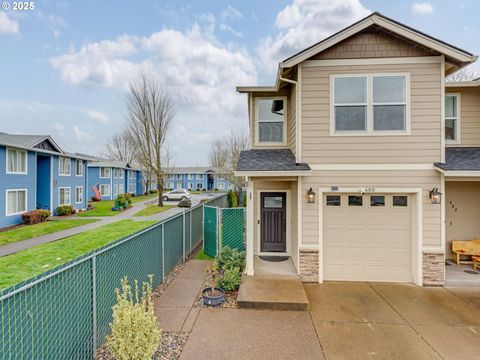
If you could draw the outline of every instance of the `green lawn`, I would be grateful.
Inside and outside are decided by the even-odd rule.
[[[43,223],[32,225],[26,225],[18,228],[3,232],[0,232],[0,246],[6,244],[20,241],[64,230],[83,225],[97,221],[96,219],[77,219],[75,220],[51,220]]]
[[[149,195],[144,195],[132,197],[131,199],[133,203],[149,200],[152,200],[158,198],[158,194],[151,194]]]
[[[194,259],[201,260],[210,260],[214,259],[214,258],[208,255],[202,250],[198,252]]]
[[[166,205],[162,207],[156,206],[158,205],[148,205],[142,210],[141,210],[134,214],[134,216],[149,216],[165,211],[174,207],[176,206],[172,205]]]
[[[57,241],[37,246],[31,248],[8,256],[0,257],[0,289],[8,287],[42,273],[51,269],[74,258],[82,255],[151,225],[156,221],[145,221],[123,220],[109,224]]]
[[[117,215],[121,213],[121,211],[113,211],[112,208],[114,205],[114,201],[112,200],[104,200],[97,202],[93,202],[89,203],[94,207],[94,209],[83,212],[77,214],[77,216],[81,217],[102,216],[113,216]]]

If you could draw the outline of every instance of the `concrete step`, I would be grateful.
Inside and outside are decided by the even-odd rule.
[[[309,309],[309,302],[301,281],[299,278],[285,277],[249,276],[244,275],[242,280],[237,299],[238,308],[259,309],[279,310],[306,311]]]

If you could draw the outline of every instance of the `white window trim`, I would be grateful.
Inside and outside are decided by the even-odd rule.
[[[111,168],[107,167],[100,167],[99,170],[99,178],[107,179],[111,178]],[[108,170],[108,174],[110,175],[106,176],[102,176],[102,169],[106,169]]]
[[[457,99],[457,113],[455,130],[456,138],[455,140],[445,139],[445,144],[449,145],[450,144],[460,144],[461,142],[461,126],[460,128],[461,120],[461,94],[459,93],[445,93],[445,97],[450,96],[455,96]],[[456,119],[455,118],[451,118],[446,116],[446,111],[445,113],[444,124],[446,124],[446,120],[452,119]]]
[[[204,174],[197,174],[196,177],[197,180],[204,180]]]
[[[124,192],[124,185],[122,184],[118,184],[118,194],[123,194]]]
[[[119,179],[123,179],[124,177],[124,169],[119,169]]]
[[[368,73],[364,74],[330,74],[330,136],[403,136],[411,134],[411,115],[410,110],[411,106],[410,89],[410,73]],[[379,76],[404,76],[406,80],[405,83],[406,90],[405,99],[405,110],[405,130],[373,130],[373,78]],[[367,79],[366,130],[350,131],[335,131],[335,104],[334,100],[335,82],[335,78],[341,78],[343,77],[366,77]],[[362,105],[360,104],[340,104],[343,105]],[[387,103],[390,105],[394,105],[397,103]],[[380,105],[383,103],[377,103],[374,105]]]
[[[78,177],[82,177],[84,173],[84,165],[83,160],[77,159],[76,158],[75,167],[76,165],[75,172],[76,176]],[[79,175],[78,170],[78,164],[80,161],[82,166],[79,168],[81,169],[81,173]]]
[[[274,96],[272,97],[256,97],[254,102],[255,108],[255,146],[287,146],[287,118],[288,114],[287,101],[287,96]],[[283,142],[263,142],[259,141],[259,114],[258,101],[261,100],[283,100],[284,104],[284,109],[283,132]]]
[[[83,186],[76,186],[75,189],[75,203],[78,204],[82,204],[84,199],[83,192]],[[78,197],[77,196],[79,188],[81,191],[81,199],[82,200],[78,201]]]
[[[188,180],[193,180],[194,179],[194,175],[192,174],[188,174]]]
[[[202,189],[203,191],[203,183],[197,183],[196,185],[196,189]]]
[[[24,175],[28,174],[28,153],[26,150],[22,150],[14,148],[8,148],[7,146],[6,153],[6,173],[9,174],[13,174]],[[10,171],[8,170],[9,158],[9,153],[10,151],[14,151],[22,153],[26,154],[25,155],[25,172],[20,172]]]
[[[118,186],[119,185],[115,184],[113,186],[113,196],[117,196],[118,194]]]
[[[59,187],[58,190],[58,206],[67,205],[71,205],[71,187]],[[61,190],[65,190],[63,189],[68,189],[69,191],[69,202],[67,203],[60,203],[60,194]]]
[[[71,172],[72,168],[71,163],[71,158],[63,157],[59,157],[58,164],[58,172],[59,176],[71,176]],[[66,161],[68,160],[70,162],[69,171],[68,173],[62,173],[63,169],[62,165],[61,167],[62,161]]]
[[[21,188],[19,189],[6,189],[5,194],[5,215],[8,216],[13,216],[17,215],[22,214],[28,211],[28,189],[26,188]],[[21,191],[25,191],[25,211],[18,212],[12,213],[8,213],[8,193],[11,192],[18,192]]]
[[[101,195],[101,196],[106,197],[111,196],[110,185],[108,184],[100,184],[99,187],[99,191]],[[102,194],[102,191],[101,190],[103,186],[104,188],[108,189],[108,193]]]

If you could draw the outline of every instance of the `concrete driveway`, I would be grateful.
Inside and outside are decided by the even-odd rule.
[[[480,289],[421,288],[414,285],[377,283],[330,283],[305,285],[310,304],[310,312],[233,309],[200,309],[195,319],[181,359],[331,359],[335,360],[380,359],[418,360],[427,359],[480,359]]]

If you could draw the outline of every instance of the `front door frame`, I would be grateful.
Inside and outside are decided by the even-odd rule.
[[[387,194],[393,194],[400,193],[412,195],[413,204],[412,213],[412,279],[415,284],[419,286],[423,285],[422,255],[423,233],[423,188],[401,188],[379,187],[375,187],[375,192]],[[362,189],[358,187],[342,187],[335,191],[330,188],[322,187],[318,189],[319,207],[318,205],[319,217],[319,253],[319,283],[323,283],[324,279],[324,263],[323,259],[324,255],[323,226],[323,203],[325,194],[336,194],[355,193],[362,194]]]
[[[257,209],[256,213],[257,221],[257,238],[256,255],[263,256],[291,256],[291,219],[290,196],[290,190],[267,190],[261,189],[263,190],[257,190]],[[286,252],[262,252],[261,249],[261,193],[285,193],[286,195]]]

